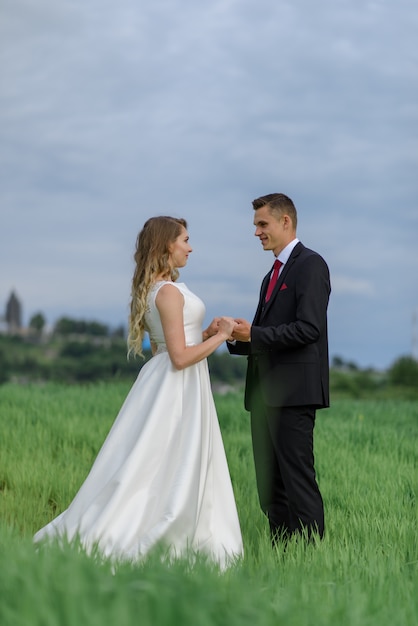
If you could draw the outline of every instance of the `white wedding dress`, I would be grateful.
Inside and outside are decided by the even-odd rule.
[[[47,538],[64,537],[68,540],[79,539],[88,552],[95,546],[107,557],[137,561],[159,542],[168,547],[170,557],[203,552],[223,568],[243,554],[242,540],[234,496],[210,384],[207,359],[181,370],[175,369],[169,357],[155,300],[158,290],[166,282],[158,282],[149,292],[146,324],[150,337],[158,346],[157,352],[141,369],[86,479],[69,507],[35,535],[34,541],[39,542]],[[203,302],[182,283],[170,283],[184,295],[184,326],[187,345],[200,343],[202,339],[202,326],[205,310]]]

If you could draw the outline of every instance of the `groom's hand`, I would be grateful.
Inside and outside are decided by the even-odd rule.
[[[238,341],[249,342],[251,339],[251,324],[247,321],[243,319],[239,318],[235,318],[236,325],[233,332],[232,337],[233,339]]]

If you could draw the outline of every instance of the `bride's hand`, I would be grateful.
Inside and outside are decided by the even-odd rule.
[[[219,323],[220,319],[219,317],[215,317],[211,322],[210,324],[203,333],[204,339],[206,339],[214,335],[218,332],[219,328]]]
[[[231,317],[224,316],[219,319],[218,327],[218,331],[224,333],[222,334],[226,335],[226,339],[229,339],[232,335],[235,328],[236,324],[235,320]]]

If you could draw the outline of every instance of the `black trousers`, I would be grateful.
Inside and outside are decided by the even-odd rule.
[[[272,542],[281,537],[288,537],[295,533],[306,532],[310,538],[316,532],[321,538],[324,533],[324,513],[322,497],[316,479],[314,466],[313,435],[315,420],[315,408],[308,406],[270,407],[263,403],[259,387],[254,392],[251,404],[251,431],[258,493],[261,507],[269,520]]]

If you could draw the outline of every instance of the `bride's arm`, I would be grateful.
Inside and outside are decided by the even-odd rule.
[[[160,316],[168,352],[171,360],[175,368],[181,370],[202,360],[214,352],[232,333],[234,322],[231,318],[220,318],[219,326],[216,334],[208,338],[204,342],[191,346],[186,346],[183,315],[184,297],[177,287],[169,284],[164,284],[159,290],[155,300]]]

